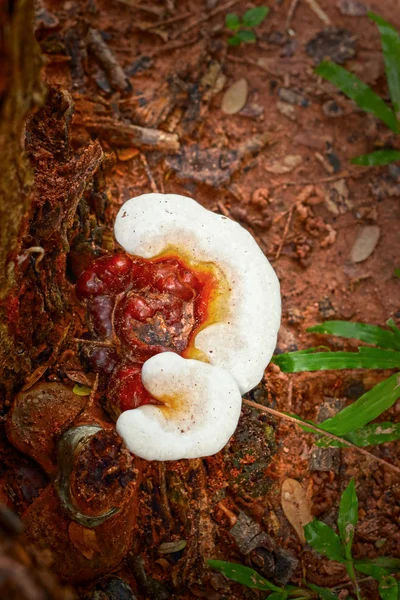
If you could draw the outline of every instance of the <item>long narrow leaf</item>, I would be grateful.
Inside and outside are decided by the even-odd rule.
[[[364,110],[373,114],[382,121],[393,131],[398,134],[400,130],[400,125],[394,113],[378,95],[373,92],[371,88],[358,78],[357,76],[336,64],[329,61],[323,61],[316,69],[316,73],[320,75],[332,83]]]
[[[327,525],[323,522],[317,519],[313,519],[314,520],[304,526],[304,532],[307,543],[311,545],[316,550],[330,559],[345,564],[347,561],[339,536]]]
[[[378,557],[374,559],[358,559],[354,561],[354,565],[357,570],[378,580],[379,581],[384,577],[396,572],[400,571],[400,559],[389,557]]]
[[[400,160],[400,151],[392,149],[383,149],[368,154],[360,155],[351,159],[351,163],[356,165],[363,166],[380,166],[387,165]]]
[[[248,587],[261,590],[268,591],[283,592],[283,589],[276,586],[258,574],[255,570],[240,564],[217,560],[208,560],[208,565],[213,569],[221,573],[225,576]]]
[[[375,345],[381,348],[400,350],[400,336],[396,335],[394,331],[389,331],[377,326],[363,323],[348,321],[337,321],[326,321],[319,325],[308,328],[308,332],[323,334],[334,335],[347,338],[358,339],[369,344]]]
[[[371,446],[399,440],[400,438],[400,423],[395,424],[390,422],[385,422],[381,423],[375,423],[367,425],[354,431],[352,431],[342,436],[346,440],[359,447]],[[316,446],[325,448],[330,447],[345,447],[345,444],[328,437],[323,437],[315,442]]]
[[[347,558],[351,559],[351,548],[354,536],[355,529],[358,519],[358,500],[355,487],[354,479],[352,479],[347,487],[341,495],[338,518],[338,526],[341,539],[345,547]]]
[[[307,587],[314,591],[318,593],[320,598],[323,600],[336,600],[339,598],[338,597],[335,593],[328,589],[310,583],[306,583]]]
[[[355,402],[341,411],[333,417],[322,422],[319,427],[336,435],[340,436],[356,430],[362,427],[377,417],[393,405],[400,396],[400,374],[397,373],[378,384],[364,394]]]
[[[374,21],[377,25],[381,35],[381,40],[387,80],[392,103],[396,114],[400,115],[400,36],[395,28],[381,17],[369,11],[368,15],[370,19]]]
[[[322,370],[334,370],[364,368],[383,369],[400,368],[400,352],[389,350],[361,347],[358,352],[326,352],[310,353],[306,354],[301,351],[292,352],[274,356],[272,362],[276,364],[285,372],[317,371]]]

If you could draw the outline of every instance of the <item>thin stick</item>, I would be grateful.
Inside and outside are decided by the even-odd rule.
[[[156,184],[148,163],[146,156],[142,153],[140,153],[139,155],[143,166],[146,172],[147,177],[148,177],[151,189],[153,193],[159,193],[159,191]]]
[[[303,423],[300,419],[287,415],[269,407],[266,407],[250,400],[243,399],[243,403],[287,421],[291,422],[299,426],[304,426],[314,431],[319,434],[339,442],[345,446],[353,449],[366,456],[371,459],[371,458],[400,474],[400,468],[382,459],[342,438],[324,430],[313,424]]]
[[[290,28],[291,22],[298,4],[299,2],[299,0],[292,0],[291,4],[289,8],[286,20],[286,24],[285,25],[287,31]]]
[[[167,19],[156,22],[147,26],[141,27],[141,31],[145,31],[160,27],[166,25],[171,24],[184,19],[193,15],[193,12],[188,12],[181,14]]]
[[[295,206],[296,205],[294,205],[290,208],[289,213],[284,229],[281,241],[277,250],[274,260],[278,259],[280,255],[285,241],[289,230],[290,224],[292,219]]]
[[[74,341],[78,343],[82,343],[88,345],[111,348],[113,347],[111,343],[93,340],[88,340],[80,338],[73,338],[73,342]]]
[[[325,25],[329,26],[333,25],[330,19],[323,9],[319,6],[316,0],[305,0],[311,9]]]
[[[227,54],[226,58],[227,60],[236,63],[243,64],[256,67],[267,73],[277,79],[284,79],[279,75],[271,70],[263,64],[251,59],[246,59]]]
[[[174,41],[163,46],[153,51],[148,54],[151,58],[153,58],[160,54],[163,54],[168,51],[172,51],[184,47],[195,44],[199,41],[199,37],[197,36],[185,41]]]
[[[218,14],[225,11],[235,4],[237,4],[239,0],[229,0],[229,1],[210,12],[208,14],[204,15],[171,36],[172,39],[176,39],[180,37],[190,31],[198,25],[211,19]]]
[[[271,188],[275,189],[282,186],[298,186],[318,184],[323,183],[327,183],[338,180],[343,179],[350,177],[355,177],[357,176],[348,172],[343,172],[343,173],[325,177],[318,180],[313,180],[291,181],[285,181],[274,184],[272,184]]]

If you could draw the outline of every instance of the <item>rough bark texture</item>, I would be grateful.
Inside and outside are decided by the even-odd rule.
[[[44,87],[40,80],[40,51],[35,39],[33,29],[29,24],[33,21],[34,9],[33,0],[21,0],[9,1],[1,0],[0,5],[0,141],[1,163],[0,190],[0,301],[4,299],[15,284],[14,271],[15,262],[19,249],[19,233],[31,202],[31,191],[33,183],[33,177],[24,149],[24,133],[26,121],[30,113],[42,102],[44,95]],[[20,358],[15,351],[14,338],[10,336],[6,322],[5,306],[0,306],[0,382],[6,377],[5,369],[6,363],[12,362],[15,369],[19,368]]]

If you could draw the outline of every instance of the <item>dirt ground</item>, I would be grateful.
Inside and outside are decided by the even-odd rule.
[[[237,220],[253,234],[278,274],[281,283],[283,314],[277,352],[285,352],[324,343],[335,349],[354,349],[356,344],[306,334],[307,327],[329,319],[348,319],[384,326],[389,317],[400,325],[399,281],[392,273],[399,264],[400,167],[366,168],[352,166],[349,159],[387,144],[400,148],[395,135],[315,75],[312,68],[326,56],[341,62],[388,99],[378,31],[366,16],[346,15],[355,2],[319,0],[323,15],[314,12],[311,1],[266,0],[271,12],[257,30],[258,42],[230,48],[224,22],[227,12],[242,13],[255,3],[175,0],[134,3],[129,0],[39,1],[35,32],[43,53],[43,77],[47,84],[69,92],[73,100],[69,140],[75,157],[98,138],[105,155],[94,185],[86,185],[85,207],[77,210],[89,220],[90,247],[111,248],[110,226],[120,206],[129,198],[152,191],[181,194],[193,197],[206,207]],[[138,531],[130,550],[113,575],[127,580],[138,599],[188,598],[260,598],[265,597],[208,571],[203,559],[216,558],[249,564],[274,581],[309,582],[333,588],[345,599],[351,589],[342,566],[324,559],[302,543],[281,508],[281,486],[288,477],[301,482],[313,514],[333,526],[340,496],[352,476],[356,478],[360,518],[353,551],[356,557],[383,555],[400,557],[400,481],[395,472],[352,450],[315,451],[312,436],[301,432],[296,426],[245,408],[238,431],[229,447],[217,456],[203,461],[143,465],[143,477],[135,499],[138,504]],[[383,372],[350,372],[285,375],[272,365],[267,369],[263,383],[248,397],[277,409],[319,421],[329,416],[383,379]],[[35,470],[30,498],[19,501],[9,482],[0,493],[8,505],[23,515],[49,481],[35,466],[16,454],[10,461]],[[241,111],[228,115],[220,109],[225,90],[244,77],[248,85],[247,101]],[[379,227],[379,240],[367,259],[355,263],[350,252],[359,233],[367,226]],[[400,28],[400,7],[397,0],[368,3],[368,7]],[[68,275],[71,285],[86,257],[83,247],[72,243],[68,259]],[[371,449],[374,454],[395,464],[400,448],[393,443]],[[243,521],[247,517],[263,536],[258,547],[250,548]],[[379,598],[375,583],[368,578],[361,584],[365,599]],[[95,598],[92,580],[75,587],[80,598]],[[160,543],[186,541],[170,553],[159,553]],[[395,421],[400,411],[399,400],[385,417]],[[49,369],[43,379],[57,381],[59,369]],[[2,434],[2,454],[14,452]],[[103,598],[134,598],[117,591]],[[137,130],[133,126],[158,130],[152,134]]]

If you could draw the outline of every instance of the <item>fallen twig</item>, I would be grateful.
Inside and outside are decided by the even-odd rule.
[[[299,2],[299,0],[292,0],[288,11],[285,26],[287,31],[289,29],[296,9]]]
[[[173,133],[168,133],[161,130],[128,124],[103,117],[104,118],[93,120],[85,120],[81,123],[90,131],[98,134],[105,139],[112,145],[123,147],[130,147],[134,146],[153,150],[157,150],[169,153],[174,153],[178,152],[180,148],[180,144],[178,135]]]
[[[139,155],[143,166],[146,172],[146,174],[149,180],[150,185],[152,192],[157,193],[159,192],[153,176],[149,166],[145,155],[141,153]]]
[[[171,36],[172,39],[176,39],[180,37],[190,31],[201,23],[203,23],[211,19],[218,14],[225,11],[235,4],[237,4],[239,0],[230,0],[223,4],[218,7],[189,24],[185,27]]]
[[[305,0],[311,9],[317,16],[325,25],[329,26],[333,25],[330,19],[323,9],[320,7],[316,0]]]
[[[281,240],[281,241],[277,250],[274,260],[278,259],[280,255],[285,241],[288,233],[294,210],[296,205],[294,205],[289,209],[288,213],[289,211],[288,217],[286,222]]]
[[[400,474],[400,468],[378,457],[361,447],[359,447],[346,440],[331,433],[313,424],[306,423],[297,418],[268,407],[259,404],[251,400],[243,399],[243,403],[253,407],[277,417],[295,424],[301,427],[306,427],[314,431],[319,434],[339,442],[345,446],[351,448],[385,466],[395,471]]]
[[[91,28],[88,32],[87,37],[88,48],[102,68],[103,68],[112,86],[120,91],[126,91],[132,88],[131,87],[130,83],[114,55],[103,39],[99,31]]]

